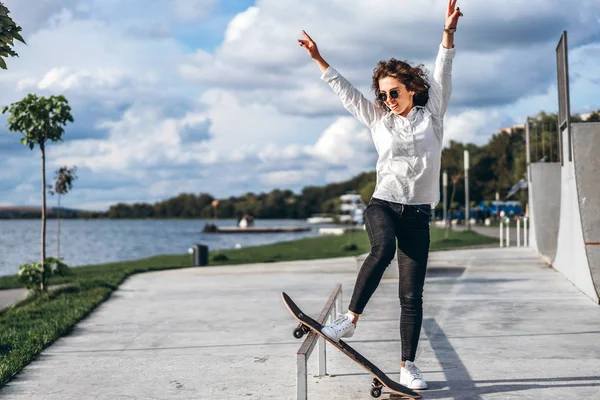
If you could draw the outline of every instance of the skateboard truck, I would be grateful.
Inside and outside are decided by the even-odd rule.
[[[382,392],[383,384],[376,378],[374,378],[372,382],[372,387],[370,393],[372,397],[377,398],[381,396]]]
[[[304,335],[310,332],[310,328],[300,323],[299,323],[297,327],[295,328],[293,332],[293,336],[297,339],[301,339]]]

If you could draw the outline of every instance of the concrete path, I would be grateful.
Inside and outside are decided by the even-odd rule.
[[[13,305],[27,297],[27,289],[8,289],[6,290],[0,290],[0,311],[1,311]]]
[[[302,343],[291,335],[296,322],[280,300],[280,291],[287,291],[306,312],[317,316],[335,284],[342,283],[344,292],[343,304],[347,305],[357,272],[354,258],[226,267],[210,267],[140,274],[127,280],[113,296],[73,330],[72,334],[57,341],[0,391],[0,398],[13,400],[94,399],[295,399],[296,360],[294,355]],[[600,399],[600,308],[553,269],[546,267],[531,249],[510,248],[452,251],[432,253],[425,291],[425,317],[417,361],[431,389],[423,392],[423,399]],[[397,380],[400,367],[399,314],[396,279],[384,279],[360,320],[356,333],[348,342]],[[328,377],[314,378],[318,370],[316,351],[309,361],[309,399],[370,399],[370,374],[335,349],[327,347]]]

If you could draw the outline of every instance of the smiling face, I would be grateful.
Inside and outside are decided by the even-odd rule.
[[[385,100],[384,102],[389,109],[394,113],[406,117],[414,105],[413,101],[414,91],[409,91],[401,81],[393,77],[388,76],[378,80],[379,91],[378,96],[384,97],[382,94],[385,94]],[[397,99],[393,96],[397,93]]]

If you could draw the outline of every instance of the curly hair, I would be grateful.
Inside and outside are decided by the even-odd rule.
[[[375,93],[375,105],[384,111],[387,111],[386,104],[378,99],[378,95],[380,91],[379,84],[380,79],[387,77],[392,77],[397,79],[404,84],[409,91],[414,91],[413,104],[419,106],[425,106],[429,98],[428,90],[430,86],[427,77],[428,71],[424,69],[424,65],[419,65],[415,67],[411,67],[407,62],[401,61],[394,58],[387,61],[380,61],[374,70],[372,84],[372,89]]]

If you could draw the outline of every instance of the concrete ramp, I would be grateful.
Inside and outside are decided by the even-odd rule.
[[[571,127],[572,131],[572,147],[573,161],[569,161],[568,152],[570,147],[567,134],[563,134],[562,148],[564,164],[561,169],[561,194],[559,230],[556,257],[552,266],[559,271],[579,289],[597,303],[599,303],[600,283],[600,130],[600,123],[573,123]]]
[[[530,246],[538,251],[539,254],[550,264],[554,261],[557,248],[559,226],[561,195],[561,168],[560,163],[532,163],[529,165],[530,171],[530,179],[528,187],[529,199],[529,211],[531,224],[530,235]]]

